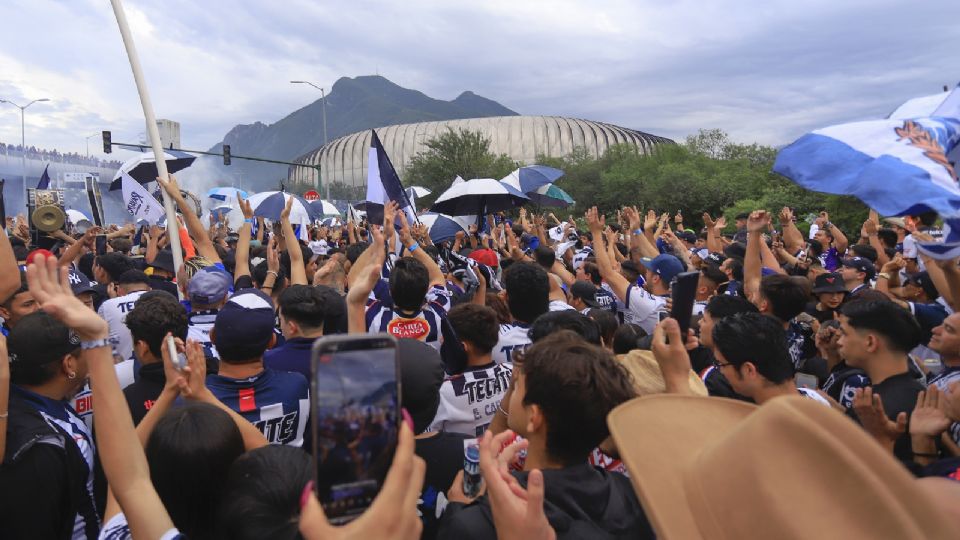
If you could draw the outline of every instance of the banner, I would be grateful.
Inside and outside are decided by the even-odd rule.
[[[158,224],[165,216],[163,207],[142,185],[127,174],[123,172],[122,177],[122,194],[124,203],[127,211],[134,216],[135,221],[144,220],[151,224]]]

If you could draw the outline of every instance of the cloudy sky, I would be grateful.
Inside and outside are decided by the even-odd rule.
[[[448,0],[367,1],[265,0],[126,0],[126,6],[158,116],[181,121],[183,147],[208,148],[237,123],[273,122],[319,97],[311,87],[288,84],[290,79],[305,79],[329,88],[338,77],[380,73],[396,83],[445,100],[469,89],[524,114],[562,115],[604,121],[678,139],[701,128],[722,128],[737,141],[784,145],[808,130],[834,123],[883,116],[907,98],[930,94],[960,81],[960,3],[956,0],[901,1],[883,0],[673,0],[486,0],[479,2]],[[109,128],[118,142],[136,140],[145,129],[135,88],[109,0],[4,0],[0,6],[0,97],[22,104],[42,96],[51,99],[27,110],[27,144],[83,153],[87,136]],[[20,142],[19,110],[0,103],[0,142]],[[90,138],[91,153],[100,154],[99,137]]]

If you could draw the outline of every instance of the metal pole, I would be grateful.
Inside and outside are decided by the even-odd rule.
[[[327,136],[326,108],[325,92],[323,88],[321,88],[322,102],[323,133],[323,141],[324,147],[326,146],[328,141]],[[326,200],[330,201],[330,187],[329,183],[326,183]],[[318,171],[318,181],[323,181],[319,176],[319,168]]]
[[[130,31],[121,0],[111,0],[111,2],[132,70],[145,118],[149,137],[159,175],[162,179],[169,179],[158,129],[152,105],[134,42]],[[162,191],[168,231],[178,226],[173,200],[163,189]],[[182,254],[179,234],[168,233],[175,267],[178,271],[182,264]],[[178,287],[178,294],[182,295]]]
[[[25,110],[28,105],[23,107],[19,107],[21,112],[21,131],[22,163],[22,181],[24,201],[25,208],[28,204],[26,178],[26,170],[25,155],[26,151],[25,144]]]

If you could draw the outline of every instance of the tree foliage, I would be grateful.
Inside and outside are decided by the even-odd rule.
[[[462,129],[457,131],[449,127],[447,131],[425,142],[426,149],[413,157],[408,164],[403,175],[403,183],[408,186],[416,185],[428,188],[437,196],[450,185],[458,175],[465,179],[480,178],[502,178],[519,165],[504,154],[496,155],[490,151],[491,140],[479,132]]]

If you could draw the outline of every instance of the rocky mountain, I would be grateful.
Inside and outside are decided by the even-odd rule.
[[[331,140],[358,131],[395,124],[442,120],[514,115],[519,114],[494,101],[466,91],[450,102],[432,98],[416,90],[404,88],[379,75],[339,79],[326,97],[327,139]],[[317,100],[269,126],[261,122],[235,126],[225,135],[222,143],[214,146],[210,151],[220,153],[222,144],[229,144],[233,155],[253,156],[286,161],[290,161],[323,145],[323,109],[321,99]],[[287,176],[287,166],[239,160],[234,160],[230,166],[223,166],[221,161],[210,157],[207,162],[217,167],[224,176],[240,180],[246,189],[276,189],[279,181]]]

